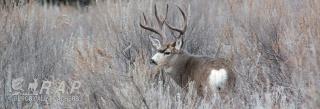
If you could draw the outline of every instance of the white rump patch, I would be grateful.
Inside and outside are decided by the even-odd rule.
[[[222,87],[226,81],[228,77],[227,72],[225,69],[216,70],[214,69],[212,70],[211,71],[211,72],[209,76],[209,84],[215,88]]]

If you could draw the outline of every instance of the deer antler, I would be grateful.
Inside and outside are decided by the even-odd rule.
[[[140,26],[144,29],[148,30],[157,34],[160,35],[160,36],[163,40],[165,37],[165,33],[163,28],[165,21],[167,17],[168,11],[168,4],[167,6],[166,13],[164,18],[160,18],[158,14],[156,5],[154,5],[155,15],[158,25],[158,29],[153,28],[155,27],[147,26],[148,24],[148,22],[144,13],[143,14],[144,21],[146,25],[145,25],[140,22]]]
[[[181,34],[177,37],[175,38],[181,38],[179,37],[183,36],[186,31],[187,25],[187,18],[183,10],[178,6],[177,6],[181,13],[183,17],[184,21],[184,25],[182,29],[180,29],[176,27],[171,26],[168,22],[165,22],[168,27],[172,30],[176,31],[180,33]]]

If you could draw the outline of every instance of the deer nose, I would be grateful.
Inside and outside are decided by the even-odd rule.
[[[153,59],[150,59],[150,64],[158,65],[157,64]]]

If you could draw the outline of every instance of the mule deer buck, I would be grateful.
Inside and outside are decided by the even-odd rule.
[[[158,27],[148,26],[150,25],[144,13],[143,14],[144,23],[140,22],[140,25],[143,29],[148,30],[157,34],[160,36],[161,40],[157,39],[153,37],[149,37],[151,42],[153,46],[158,52],[150,59],[150,63],[158,66],[162,68],[164,72],[170,75],[170,76],[176,83],[182,87],[185,87],[190,81],[194,81],[199,96],[205,97],[205,95],[210,96],[216,92],[222,93],[226,93],[231,91],[235,85],[235,80],[236,78],[234,73],[232,64],[231,59],[217,58],[217,59],[204,56],[198,56],[190,54],[186,51],[182,49],[184,40],[183,41],[183,37],[187,29],[187,19],[186,15],[182,9],[177,6],[183,18],[183,25],[182,29],[173,26],[169,24],[166,20],[169,6],[167,4],[166,13],[164,17],[159,17],[157,10],[156,5],[154,5],[154,11],[155,17],[157,21]],[[175,40],[171,42],[166,35],[164,30],[166,25],[171,31],[180,33],[177,35],[172,34]]]

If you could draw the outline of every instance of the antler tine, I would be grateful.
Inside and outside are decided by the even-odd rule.
[[[143,17],[146,24],[148,24],[148,22],[144,13],[143,12]]]
[[[140,22],[140,26],[145,29],[153,32],[160,35],[160,36],[163,40],[165,37],[165,31],[164,33],[163,28],[166,18],[167,18],[168,10],[168,3],[167,5],[166,14],[164,18],[162,20],[158,15],[157,9],[156,5],[154,5],[155,15],[159,28],[157,29],[154,28],[150,26],[146,26],[148,25],[148,22],[147,22],[145,14],[143,12],[143,15],[146,25],[145,25]]]
[[[144,29],[151,31],[159,35],[163,38],[164,37],[162,33],[160,31],[153,28],[149,26],[145,25],[140,22],[140,26]],[[147,25],[148,23],[148,22],[144,13],[143,14],[144,21]]]
[[[165,16],[163,19],[160,18],[158,14],[156,5],[154,5],[155,15],[156,18],[159,25],[159,28],[162,29],[163,29],[163,23],[164,25],[166,18],[167,20],[168,9],[169,5],[168,7],[168,3],[167,6]]]
[[[166,21],[166,25],[171,29],[180,33],[179,37],[176,38],[180,38],[183,34],[184,36],[185,31],[186,33],[187,25],[187,19],[186,15],[183,11],[179,6],[177,6],[181,13],[183,17],[184,21],[184,25],[183,29],[179,29],[176,27],[172,26],[168,23]]]

